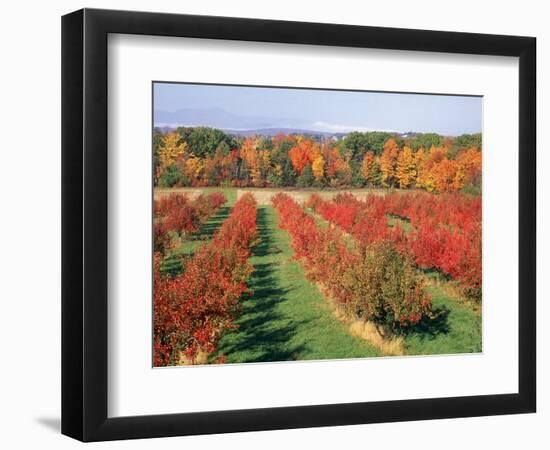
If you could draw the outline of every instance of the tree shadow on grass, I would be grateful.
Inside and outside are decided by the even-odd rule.
[[[273,229],[269,226],[265,207],[259,207],[257,213],[258,241],[252,250],[252,256],[257,257],[263,257],[269,255],[276,255],[282,251],[275,245],[273,237]],[[262,272],[259,272],[259,275],[266,275]]]
[[[165,256],[161,264],[160,271],[163,276],[168,276],[175,277],[183,272],[187,259],[191,258],[199,247],[211,240],[216,232],[221,226],[225,220],[230,216],[231,207],[220,207],[218,211],[203,224],[198,231],[182,239],[180,247],[172,251],[172,253]]]
[[[451,276],[437,270],[433,268],[427,268],[417,267],[417,270],[427,277],[436,280],[445,282],[449,282],[453,280]]]
[[[250,280],[249,285],[252,292],[249,298],[243,299],[241,317],[236,322],[239,328],[225,336],[221,340],[217,354],[225,354],[228,362],[262,362],[285,361],[300,359],[300,355],[306,348],[302,345],[294,345],[290,343],[297,329],[304,323],[284,318],[277,308],[278,303],[284,299],[287,290],[281,288],[275,275],[276,269],[276,262],[255,263],[255,268]],[[278,252],[273,246],[273,231],[268,222],[265,208],[259,207],[257,216],[258,236],[260,240],[253,250],[253,257],[264,257]]]
[[[230,216],[231,207],[225,206],[218,209],[218,211],[203,224],[198,231],[190,236],[190,240],[208,240],[212,239],[216,231],[220,228],[224,221]]]
[[[422,340],[431,340],[436,338],[442,334],[446,334],[450,332],[450,326],[448,322],[448,317],[451,312],[449,308],[443,306],[443,307],[434,308],[429,316],[423,316],[421,320],[416,325],[408,327],[402,330],[402,334],[405,336],[413,335]]]

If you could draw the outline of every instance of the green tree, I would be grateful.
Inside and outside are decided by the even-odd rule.
[[[231,148],[228,142],[224,140],[225,141],[220,142],[216,149],[216,153],[217,157],[219,156],[223,157],[227,156],[230,152]]]
[[[474,134],[463,134],[454,138],[452,142],[452,145],[448,155],[450,159],[454,159],[460,150],[464,149],[473,148],[480,149],[481,151],[482,145],[482,133],[476,133]]]
[[[184,176],[179,169],[175,164],[170,164],[172,165],[167,166],[160,176],[158,182],[159,186],[164,187],[173,187],[176,185],[182,185],[186,184]]]
[[[163,142],[163,134],[159,128],[154,128],[153,133],[152,146],[153,144],[153,167],[154,185],[156,186],[158,182],[158,175],[160,164],[159,149]]]
[[[296,182],[296,186],[301,187],[310,187],[314,184],[315,178],[314,178],[312,170],[311,165],[307,165],[299,176],[297,177]]]
[[[382,153],[385,142],[392,137],[397,138],[393,133],[376,131],[374,132],[352,132],[347,135],[342,142],[343,147],[351,151],[353,160],[361,161],[366,151],[373,151],[374,155],[379,155]]]
[[[231,136],[218,129],[207,127],[195,127],[191,128],[185,127],[181,127],[176,130],[181,135],[181,140],[187,143],[188,147],[188,152],[198,157],[213,156],[217,148],[220,146],[225,149],[235,148],[237,145],[235,139]]]
[[[272,140],[264,137],[263,137],[259,140],[258,147],[257,145],[258,150],[267,150],[271,151],[275,148],[274,147]]]
[[[407,145],[415,151],[422,147],[428,149],[432,147],[432,146],[436,147],[440,147],[443,142],[443,136],[436,133],[419,133],[414,136]]]
[[[295,144],[291,141],[283,141],[274,146],[271,155],[271,159],[273,166],[279,166],[281,169],[280,179],[272,180],[277,182],[279,186],[294,186],[296,181],[296,175],[292,163],[288,154],[290,150]]]
[[[297,181],[295,172],[290,158],[287,158],[282,168],[282,186],[295,186]],[[312,178],[313,176],[312,172],[311,174]]]
[[[361,161],[356,160],[352,159],[350,163],[352,175],[351,180],[352,185],[357,187],[361,187],[365,185],[366,183],[362,175],[361,170],[361,165],[362,167]]]

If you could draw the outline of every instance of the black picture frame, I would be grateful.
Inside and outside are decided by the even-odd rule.
[[[84,9],[62,17],[62,433],[83,441],[92,441],[342,425],[536,412],[536,71],[536,38],[530,37],[462,33],[234,18]],[[107,197],[107,38],[109,33],[248,41],[489,55],[515,56],[519,58],[519,290],[519,384],[517,393],[473,396],[239,410],[108,418],[107,333]]]

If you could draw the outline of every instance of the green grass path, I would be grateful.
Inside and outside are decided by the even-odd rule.
[[[423,354],[438,354],[473,353],[482,351],[482,323],[481,316],[466,305],[448,296],[443,290],[436,286],[427,286],[427,290],[432,298],[432,306],[439,316],[430,326],[426,327],[421,326],[407,334],[405,338],[405,347],[408,354],[418,355]]]
[[[212,240],[213,236],[227,218],[229,217],[231,210],[231,206],[222,206],[200,226],[200,228],[197,232],[190,235],[185,239],[183,239],[180,246],[172,251],[172,255],[176,256],[181,255],[192,255],[197,247]]]
[[[210,241],[213,237],[215,233],[229,216],[233,205],[236,201],[237,193],[235,189],[219,188],[217,189],[205,188],[205,193],[221,192],[226,196],[227,200],[226,204],[221,207],[201,225],[198,231],[178,240],[177,246],[167,253],[163,261],[160,268],[161,273],[165,274],[169,273],[173,276],[180,274],[183,268],[182,263],[182,257],[188,257],[192,256],[198,247]]]
[[[259,206],[258,211],[258,230],[261,241],[254,249],[251,263],[256,267],[248,285],[253,292],[252,296],[243,299],[243,313],[237,321],[239,328],[226,334],[219,343],[218,351],[210,357],[211,361],[224,354],[228,363],[328,359],[375,356],[380,353],[375,348],[365,341],[350,335],[345,326],[333,316],[326,302],[315,285],[307,281],[303,270],[297,262],[291,260],[293,254],[288,233],[278,228],[276,212],[271,206]]]
[[[204,245],[212,239],[214,234],[229,216],[231,209],[229,206],[223,206],[204,223],[197,232],[189,235],[182,239],[177,238],[178,242],[177,246],[168,253],[163,260],[160,267],[161,274],[170,274],[174,276],[181,273],[183,269],[184,259],[192,256],[199,246]]]
[[[219,208],[212,216],[208,218],[206,222],[202,224],[200,228],[197,232],[192,234],[182,241],[181,245],[173,251],[173,255],[189,255],[193,254],[196,248],[204,243],[210,241],[215,233],[229,216],[232,208],[236,201],[236,195],[237,193],[235,189],[221,188],[203,188],[205,194],[217,192],[223,193],[226,196],[227,200],[226,204]]]

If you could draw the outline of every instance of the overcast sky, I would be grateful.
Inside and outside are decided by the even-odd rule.
[[[380,130],[403,132],[409,131],[422,132],[435,132],[445,135],[482,132],[482,97],[477,97],[367,92],[229,86],[154,83],[154,126],[196,126],[201,125],[229,129],[292,128],[321,131],[338,132]]]

